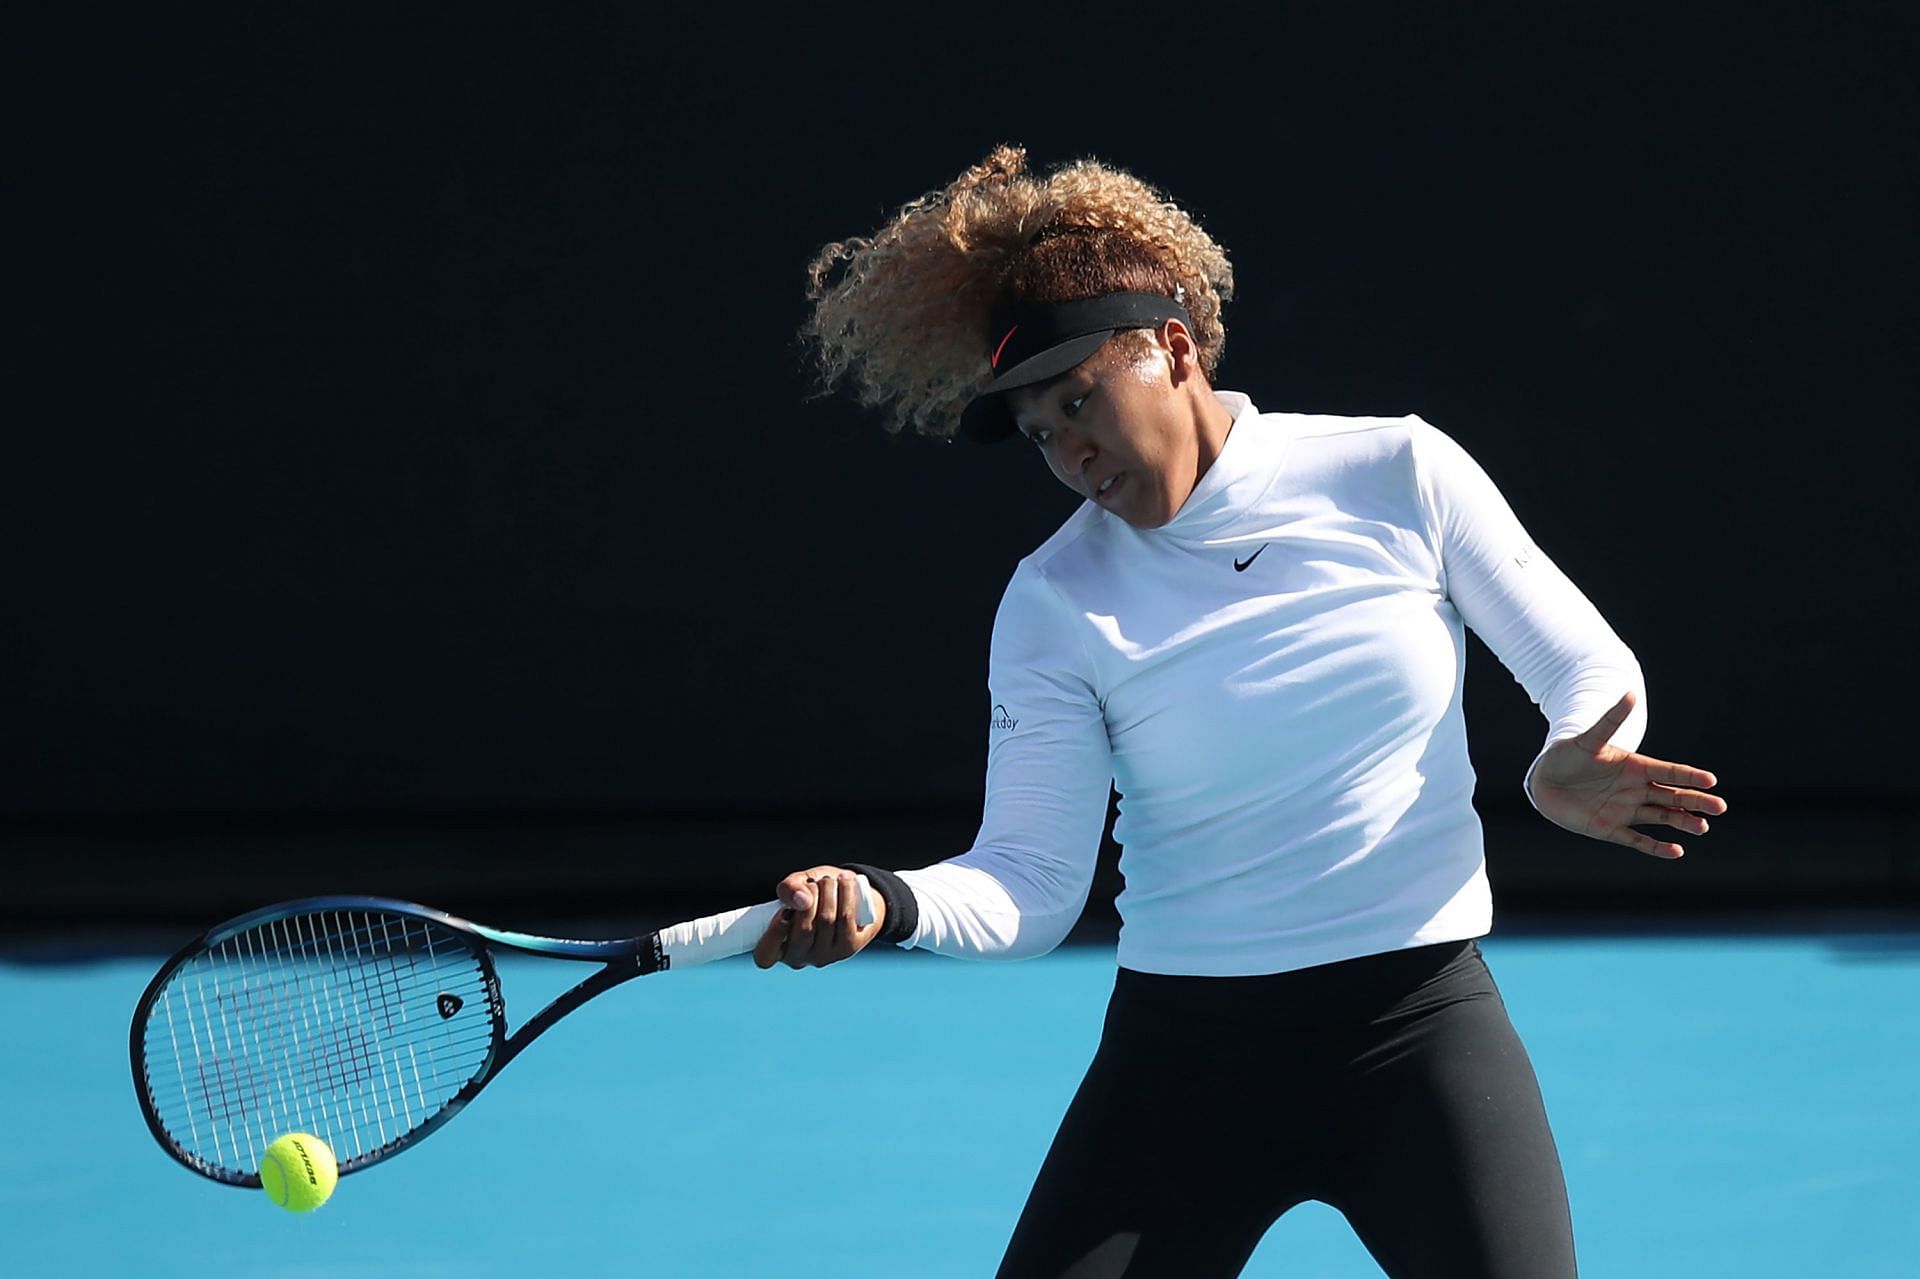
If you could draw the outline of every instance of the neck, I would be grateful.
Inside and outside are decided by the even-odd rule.
[[[1195,480],[1196,485],[1207,473],[1221,452],[1234,423],[1233,415],[1202,380],[1196,379],[1193,388],[1189,393],[1193,404],[1197,442]]]

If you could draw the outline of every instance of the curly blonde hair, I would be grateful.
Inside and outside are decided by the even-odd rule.
[[[1002,144],[947,185],[910,201],[874,234],[828,244],[808,267],[810,314],[800,335],[814,344],[822,395],[849,383],[858,402],[884,411],[886,428],[952,439],[965,406],[992,380],[987,358],[996,324],[1014,308],[1130,290],[1184,296],[1205,375],[1212,381],[1226,343],[1221,307],[1232,295],[1232,272],[1225,251],[1162,192],[1128,173],[1089,158],[1069,163],[1042,178],[1027,173],[1025,148]]]

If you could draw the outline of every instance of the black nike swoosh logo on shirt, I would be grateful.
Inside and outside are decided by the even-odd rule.
[[[1236,571],[1245,571],[1266,548],[1268,544],[1264,544],[1244,561],[1236,559],[1233,564]]]

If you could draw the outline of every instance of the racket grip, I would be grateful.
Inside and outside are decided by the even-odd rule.
[[[750,952],[773,920],[786,907],[777,900],[687,921],[659,930],[660,948],[670,967],[691,966]],[[860,898],[856,921],[863,927],[871,924],[877,916],[877,895],[865,875],[858,875]]]

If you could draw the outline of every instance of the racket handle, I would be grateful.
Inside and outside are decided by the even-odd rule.
[[[690,966],[751,952],[776,915],[786,908],[781,902],[774,901],[704,917],[663,928],[659,932],[661,950],[671,968]],[[870,925],[877,916],[877,897],[865,875],[859,875],[860,902],[856,919],[862,927]]]

